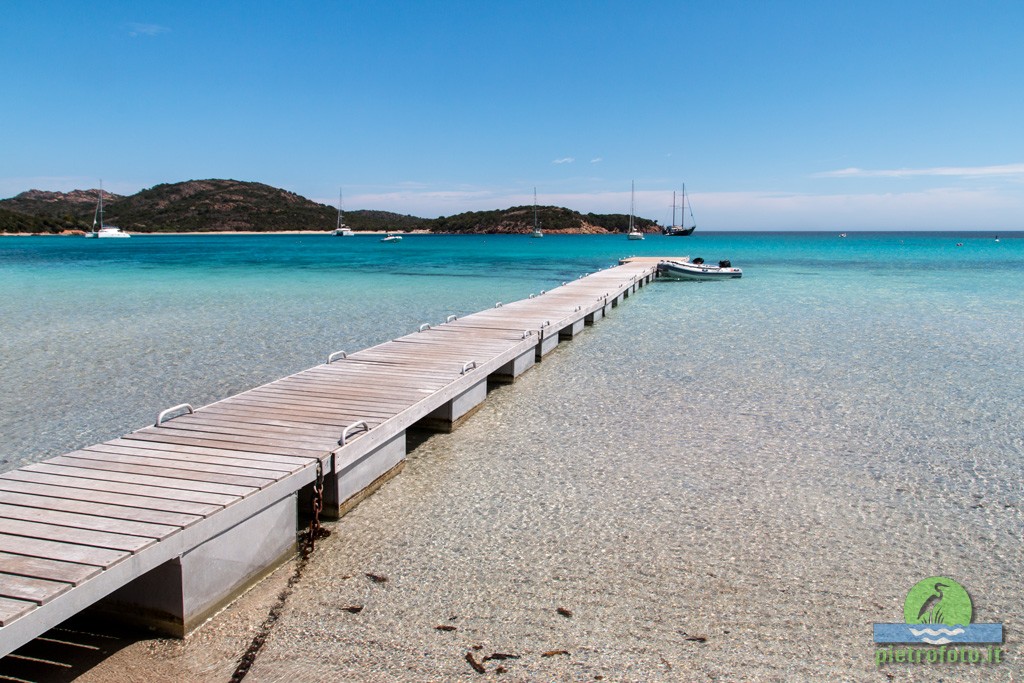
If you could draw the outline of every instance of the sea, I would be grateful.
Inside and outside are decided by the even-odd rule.
[[[697,256],[743,268],[743,279],[720,282],[655,282],[496,397],[498,408],[474,416],[483,448],[501,455],[481,464],[479,477],[531,477],[530,461],[548,468],[508,504],[566,495],[599,517],[611,489],[622,519],[654,519],[655,528],[633,528],[636,553],[701,575],[677,587],[674,578],[649,589],[663,597],[698,587],[733,601],[677,608],[679,618],[701,614],[699,627],[723,646],[712,659],[691,659],[692,643],[676,635],[662,643],[661,661],[689,661],[709,675],[771,679],[798,655],[805,675],[816,674],[813,647],[840,647],[828,670],[855,678],[873,669],[870,622],[899,622],[904,591],[928,575],[951,576],[967,587],[986,620],[1024,627],[1018,580],[1024,569],[1024,427],[1024,233],[939,232],[829,233],[699,232],[686,238],[650,235],[640,243],[620,236],[408,235],[398,244],[380,243],[380,236],[272,235],[138,235],[124,241],[66,237],[0,238],[0,470],[13,469],[151,425],[160,410],[186,401],[197,407],[324,362],[332,351],[362,349],[436,323],[547,290],[630,256]],[[453,461],[466,442],[457,432],[428,446],[432,466],[422,459],[359,509],[385,517],[403,535],[402,507],[415,508],[436,491],[422,482],[450,471],[455,479],[433,482],[450,497],[460,491]],[[608,659],[594,658],[592,672],[633,671],[620,680],[672,679],[641,639]],[[844,642],[782,616],[816,601],[845,609]],[[774,580],[808,599],[784,592],[768,612],[742,602],[744,590],[763,592]],[[593,571],[622,571],[645,585],[653,579],[628,563]],[[414,677],[445,677],[466,664],[455,657],[451,669],[426,667]],[[589,527],[589,517],[565,518],[567,538]],[[503,486],[470,481],[467,499]],[[375,526],[365,543],[387,545],[387,534]],[[529,419],[527,450],[521,432],[501,430]],[[727,624],[738,602],[750,618]],[[779,631],[800,631],[797,650]]]

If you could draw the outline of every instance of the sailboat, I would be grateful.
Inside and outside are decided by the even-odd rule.
[[[85,238],[129,238],[131,235],[123,231],[119,227],[111,226],[105,226],[103,222],[103,196],[102,181],[100,181],[99,195],[97,207],[94,214],[93,230],[85,234]]]
[[[538,219],[537,209],[536,188],[534,188],[534,227],[532,232],[530,236],[532,238],[543,238],[544,236],[539,226]]]
[[[336,229],[331,234],[334,236],[346,236],[344,237],[354,236],[354,232],[343,223],[343,209],[342,192],[339,188],[339,204]]]
[[[631,204],[629,220],[629,229],[627,235],[627,240],[644,240],[644,234],[636,228],[634,223],[635,203],[635,183],[631,182]]]
[[[693,221],[692,206],[690,212],[690,217],[693,224],[690,228],[685,228],[686,218],[685,184],[683,184],[681,195],[681,208],[680,219],[681,225],[677,226],[675,223],[675,193],[673,193],[673,210],[672,225],[664,230],[664,234],[668,236],[687,236],[692,234],[696,228],[695,221]]]

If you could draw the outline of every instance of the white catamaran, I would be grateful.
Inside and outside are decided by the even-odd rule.
[[[344,224],[343,217],[343,203],[342,190],[339,188],[339,204],[336,229],[331,234],[334,236],[342,236],[347,237],[354,236],[354,232]]]
[[[113,226],[105,226],[103,222],[104,213],[103,204],[103,198],[102,179],[100,183],[98,203],[94,215],[93,230],[85,234],[85,238],[129,238],[131,235],[123,231],[119,227]]]

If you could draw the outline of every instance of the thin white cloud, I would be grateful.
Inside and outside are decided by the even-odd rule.
[[[146,36],[155,36],[164,33],[170,32],[170,28],[155,24],[132,22],[126,24],[129,32],[129,36],[133,37]]]
[[[965,177],[1024,176],[1024,163],[969,167],[937,167],[918,169],[864,169],[853,167],[814,174],[814,177],[832,178],[869,177],[892,177],[896,178],[937,176],[946,177]]]
[[[602,157],[596,157],[590,160],[591,165],[592,164],[600,163],[604,160],[603,159]]]
[[[570,157],[565,157],[556,159],[551,162],[554,164],[570,164],[574,162],[576,158]]]

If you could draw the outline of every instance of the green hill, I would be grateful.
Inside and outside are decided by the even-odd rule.
[[[150,232],[272,231],[311,230],[328,230],[334,227],[336,210],[287,191],[259,183],[230,180],[195,180],[172,184],[161,184],[106,204],[107,221],[129,231]]]
[[[448,217],[440,217],[429,222],[429,229],[434,232],[459,233],[504,233],[525,234],[533,231],[534,206],[519,206],[507,209],[477,212],[468,212]],[[544,232],[568,234],[593,234],[625,232],[629,224],[629,216],[624,214],[583,214],[563,207],[543,206],[537,207],[538,223]],[[645,232],[659,231],[656,221],[635,217],[634,222],[638,229]]]
[[[0,233],[29,233],[58,234],[71,230],[85,230],[89,225],[72,217],[67,217],[40,215],[28,215],[5,209],[0,207]]]
[[[337,208],[309,200],[292,192],[260,183],[229,180],[210,179],[158,185],[127,196],[104,193],[105,223],[132,232],[201,232],[224,231],[266,232],[307,230],[328,231],[336,227]],[[91,229],[99,190],[73,190],[67,193],[30,190],[10,199],[0,200],[0,231],[59,233],[66,230]],[[376,210],[345,211],[345,224],[356,231],[383,230],[406,231],[420,229],[441,233],[529,233],[533,230],[534,206],[517,206],[509,209],[466,213],[431,219]],[[544,232],[592,234],[625,231],[629,217],[623,214],[583,214],[563,207],[545,206],[537,209],[539,222]],[[637,217],[634,222],[641,231],[652,232],[659,229],[654,221]]]

